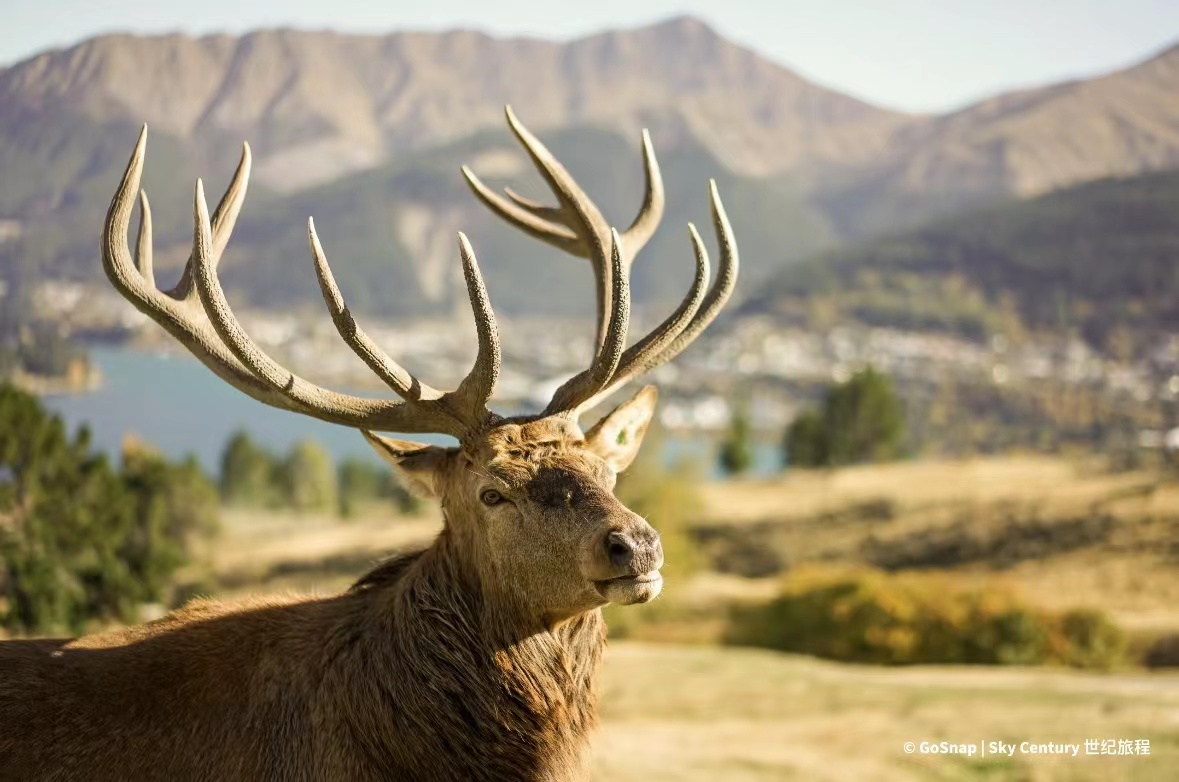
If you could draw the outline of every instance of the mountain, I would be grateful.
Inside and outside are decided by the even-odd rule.
[[[562,156],[614,221],[629,221],[641,189],[637,131],[649,126],[668,179],[669,210],[663,230],[634,271],[640,304],[668,301],[686,286],[690,260],[681,225],[689,218],[707,224],[705,181],[718,176],[743,249],[742,295],[796,258],[847,241],[880,236],[1009,197],[1030,197],[1091,180],[1179,167],[1179,47],[1108,76],[1001,95],[943,116],[916,116],[887,111],[817,85],[725,39],[697,19],[681,17],[648,27],[597,34],[565,43],[493,37],[470,31],[372,36],[270,29],[239,36],[101,36],[0,69],[0,274],[100,280],[96,247],[101,219],[141,122],[152,127],[144,186],[152,196],[161,270],[181,262],[189,242],[192,182],[199,174],[214,193],[230,174],[241,139],[249,139],[255,154],[254,183],[224,270],[232,294],[262,304],[286,306],[318,297],[308,275],[291,273],[291,256],[306,259],[302,226],[312,213],[357,307],[386,313],[445,309],[459,300],[452,242],[456,230],[469,232],[488,269],[489,282],[514,310],[558,310],[570,306],[586,269],[518,236],[488,216],[464,189],[455,168],[468,161],[487,178],[542,193],[502,122],[506,102]]]
[[[343,290],[356,309],[403,314],[432,311],[467,302],[455,239],[460,228],[471,238],[497,309],[507,312],[591,312],[593,292],[589,265],[529,237],[496,218],[470,193],[458,169],[467,162],[493,187],[505,185],[546,203],[555,200],[507,131],[489,132],[419,156],[413,163],[393,164],[290,196],[269,200],[243,216],[225,257],[225,282],[245,292],[257,305],[284,306],[318,296],[305,233],[306,216],[311,215]],[[800,258],[833,243],[825,224],[799,193],[777,182],[729,173],[704,146],[686,144],[659,158],[667,191],[667,208],[660,228],[631,269],[635,300],[668,308],[680,300],[691,284],[695,268],[686,223],[695,222],[710,249],[716,245],[709,212],[708,175],[715,176],[740,246],[743,279],[754,281],[768,277],[784,258]],[[600,128],[571,128],[546,134],[546,143],[614,224],[626,226],[639,210],[643,189],[638,138],[625,138]],[[186,249],[191,237],[178,233],[175,240]]]
[[[866,166],[854,164],[830,181],[822,201],[838,230],[847,235],[864,236],[1006,195],[1033,196],[1087,181],[1179,167],[1179,49],[1178,45],[1129,68],[1100,77],[1003,94],[951,113],[901,128],[888,155]]]
[[[505,127],[422,153],[409,162],[389,164],[292,194],[278,194],[253,184],[221,266],[224,282],[235,300],[273,308],[320,302],[306,237],[306,219],[312,215],[339,282],[356,311],[410,316],[467,306],[455,236],[460,229],[471,237],[498,311],[510,313],[592,312],[592,286],[588,263],[566,255],[505,225],[473,197],[458,170],[467,162],[492,186],[506,185],[550,202],[551,195]],[[710,247],[715,246],[709,213],[708,178],[715,175],[741,247],[744,280],[765,279],[783,258],[802,257],[834,242],[823,220],[798,192],[778,182],[730,173],[702,145],[689,142],[659,157],[668,196],[663,224],[631,270],[635,300],[662,307],[679,300],[691,283],[695,263],[687,234],[687,221],[695,221]],[[118,171],[115,166],[79,167],[80,188],[37,219],[27,220],[21,237],[0,245],[0,267],[16,268],[41,258],[38,272],[49,277],[102,282],[96,239]],[[546,142],[614,223],[626,226],[638,211],[643,190],[639,140],[597,128],[571,128],[546,134]],[[191,249],[193,166],[176,138],[149,136],[145,188],[152,201],[157,278],[167,287]],[[237,161],[229,153],[204,171],[208,199],[215,204]],[[61,124],[67,138],[87,129]],[[44,143],[53,147],[59,140],[47,135]],[[37,162],[12,160],[32,168]]]
[[[773,313],[784,321],[821,327],[850,322],[919,330],[943,331],[980,340],[998,332],[1016,337],[1026,333],[1081,336],[1099,348],[1124,358],[1179,328],[1179,172],[1164,172],[1089,183],[1028,200],[1012,200],[938,221],[925,227],[817,256],[784,269],[744,304],[743,312]]]
[[[817,86],[725,39],[698,20],[682,16],[654,26],[599,34],[565,43],[518,38],[500,39],[469,31],[372,36],[270,29],[241,36],[101,36],[67,49],[45,53],[0,71],[0,136],[9,137],[18,128],[64,115],[94,124],[143,123],[207,152],[230,139],[249,139],[256,150],[259,180],[277,190],[294,190],[456,140],[490,127],[502,127],[502,106],[511,103],[535,131],[578,125],[595,125],[630,133],[647,124],[664,150],[688,135],[702,142],[733,171],[766,177],[824,162],[865,160],[887,148],[895,130],[913,120]]]

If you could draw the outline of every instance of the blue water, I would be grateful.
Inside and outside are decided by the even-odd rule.
[[[302,438],[320,441],[337,459],[348,456],[377,460],[370,447],[356,431],[265,406],[229,386],[199,362],[187,356],[170,356],[117,347],[94,347],[89,356],[100,368],[104,381],[98,390],[84,394],[50,395],[43,398],[45,405],[63,417],[71,429],[82,424],[89,426],[95,446],[117,458],[125,435],[135,435],[173,458],[193,454],[210,473],[217,473],[222,449],[233,432],[244,429],[256,442],[281,453]],[[698,462],[715,476],[714,444],[706,437],[668,437],[663,456],[670,465],[686,459]],[[780,469],[779,456],[772,442],[756,446],[755,473],[767,474]],[[445,436],[414,435],[412,439],[442,444],[454,442]]]

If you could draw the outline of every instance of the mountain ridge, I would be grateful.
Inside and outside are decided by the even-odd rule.
[[[606,213],[614,216],[639,187],[638,129],[649,126],[669,179],[669,201],[679,199],[678,190],[720,175],[744,214],[738,239],[751,250],[742,283],[751,290],[776,269],[822,247],[884,234],[1009,197],[1028,197],[1104,177],[1179,167],[1179,45],[1105,76],[1006,93],[941,116],[896,113],[829,90],[728,40],[694,17],[678,17],[634,30],[610,30],[565,42],[497,37],[469,30],[368,35],[285,29],[199,36],[112,34],[41,54],[0,70],[0,278],[26,268],[43,278],[96,279],[95,243],[103,213],[142,121],[153,127],[144,180],[155,206],[160,268],[185,256],[193,178],[215,179],[232,163],[243,137],[251,141],[255,163],[251,196],[226,264],[227,281],[237,278],[250,300],[268,300],[267,285],[248,270],[283,271],[270,247],[296,248],[285,237],[311,213],[324,214],[325,242],[334,231],[331,218],[349,225],[345,246],[361,255],[360,290],[385,291],[375,263],[384,240],[390,278],[406,281],[432,306],[444,306],[453,292],[441,262],[454,229],[492,232],[493,222],[463,190],[456,170],[437,171],[437,161],[470,162],[489,180],[516,183],[525,159],[502,124],[505,102],[544,140],[560,138]],[[666,299],[677,287],[639,277],[635,295]],[[537,252],[511,240],[492,239],[492,255]],[[498,287],[524,286],[537,278],[513,262],[517,278],[502,277]],[[693,206],[675,205],[667,222],[693,214]],[[353,214],[345,207],[363,197],[378,200]],[[479,161],[447,157],[466,147]],[[268,227],[252,229],[255,213]]]
[[[1010,199],[865,242],[818,254],[779,271],[743,304],[744,312],[773,314],[784,322],[820,330],[851,323],[918,331],[942,332],[983,342],[996,335],[1017,339],[1027,336],[1079,337],[1109,355],[1121,358],[1147,354],[1179,329],[1179,183],[1179,171],[1163,171],[1084,183],[1030,199]]]
[[[664,146],[686,131],[698,137],[738,173],[767,175],[790,171],[806,159],[854,159],[886,144],[892,128],[910,119],[820,87],[726,39],[698,20],[682,17],[648,27],[598,33],[563,44],[528,38],[503,39],[472,31],[361,35],[281,29],[231,35],[103,36],[35,57],[0,71],[0,101],[28,110],[69,108],[98,123],[132,117],[179,138],[201,143],[200,135],[248,137],[258,152],[259,178],[275,189],[295,190],[499,124],[502,106],[509,103],[536,129],[595,123],[614,130],[633,129],[649,122],[669,136]],[[316,161],[316,171],[300,172],[308,157]]]

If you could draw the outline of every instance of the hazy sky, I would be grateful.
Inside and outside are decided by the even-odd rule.
[[[378,33],[406,29],[476,28],[497,34],[566,39],[607,28],[636,26],[685,12],[699,16],[730,37],[820,83],[887,107],[915,111],[943,111],[1006,89],[1104,72],[1142,59],[1179,41],[1179,0],[775,0],[607,0],[539,3],[531,0],[199,0],[187,4],[157,0],[0,0],[0,63],[12,63],[37,52],[112,30],[210,32],[284,26]]]

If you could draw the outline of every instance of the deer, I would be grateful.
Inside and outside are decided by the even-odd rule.
[[[638,215],[624,232],[613,228],[563,166],[507,107],[507,123],[558,202],[553,206],[489,188],[465,165],[461,171],[476,198],[513,227],[592,265],[596,297],[596,339],[590,365],[559,387],[539,415],[499,416],[488,408],[502,361],[496,321],[472,246],[461,232],[457,244],[479,344],[472,367],[454,390],[440,391],[414,377],[371,339],[353,317],[334,278],[311,219],[307,239],[323,298],[340,338],[399,399],[355,396],[323,388],[278,364],[243,330],[227,300],[216,271],[245,197],[251,164],[249,144],[211,218],[200,179],[195,183],[193,248],[175,288],[157,288],[153,271],[151,207],[140,187],[148,133],[145,125],[107,213],[100,246],[104,271],[117,291],[226,382],[263,404],[358,430],[413,490],[441,502],[442,529],[427,547],[382,561],[343,593],[326,596],[257,597],[229,602],[200,597],[156,621],[72,639],[15,640],[0,644],[0,780],[120,780],[214,781],[527,780],[553,782],[585,778],[597,707],[596,682],[606,640],[602,606],[643,604],[661,593],[663,553],[656,529],[614,496],[615,481],[636,457],[655,410],[657,391],[648,384],[583,432],[578,418],[632,380],[679,355],[715,319],[737,283],[738,253],[715,182],[710,182],[711,214],[720,247],[716,279],[699,232],[688,225],[697,267],[683,302],[649,333],[628,347],[630,264],[653,234],[664,213],[665,192],[649,134],[643,131],[644,197]],[[457,445],[431,445],[391,438],[387,434],[449,434]],[[133,258],[128,235],[137,193],[140,219]]]

